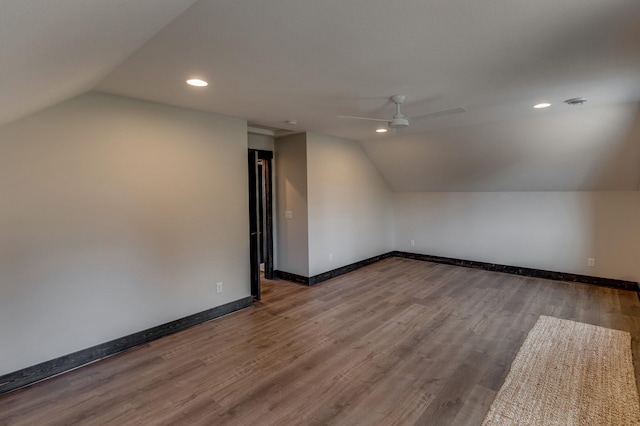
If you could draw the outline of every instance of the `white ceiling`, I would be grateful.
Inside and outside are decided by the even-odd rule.
[[[397,136],[390,144],[387,140],[373,139],[363,142],[365,149],[395,191],[530,191],[637,190],[640,170],[640,110],[636,111],[635,104],[617,104],[556,112],[549,110],[533,116],[437,130],[419,134]]]
[[[108,74],[155,34],[191,5],[196,0],[55,0],[1,0],[0,5],[0,125],[93,89]]]
[[[55,2],[5,0],[0,8],[0,123],[91,89],[239,117],[261,125],[325,134],[359,140],[394,190],[611,190],[640,188],[640,132],[636,110],[640,97],[640,2],[636,0],[442,0],[389,2],[385,0],[330,0],[303,2],[296,0],[206,0],[173,0],[99,1],[67,0]],[[387,97],[399,93],[407,95],[404,113],[410,116],[457,106],[466,107],[466,113],[415,122],[403,135],[376,136],[376,122],[337,119],[338,114],[389,118],[394,110]],[[211,84],[205,89],[188,88],[183,81],[190,77],[202,77]],[[589,102],[580,108],[563,105],[564,98],[586,96]],[[545,99],[554,105],[546,111],[533,110],[530,106]],[[292,118],[299,122],[295,128],[284,123]]]

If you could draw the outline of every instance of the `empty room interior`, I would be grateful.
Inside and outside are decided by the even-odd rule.
[[[4,0],[0,12],[0,425],[69,424],[325,424],[368,425],[637,424],[640,354],[640,4],[637,0],[389,1],[197,0],[27,1]]]

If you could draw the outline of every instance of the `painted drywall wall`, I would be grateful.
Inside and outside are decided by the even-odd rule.
[[[315,275],[391,251],[393,246],[392,198],[390,187],[372,163],[360,144],[354,141],[311,133],[307,133],[307,162],[309,229],[309,276]]]
[[[92,92],[0,128],[0,348],[0,375],[199,312],[250,295],[247,176],[247,136],[246,121]],[[216,294],[215,283],[224,282],[224,293]]]
[[[307,191],[307,153],[306,134],[297,134],[279,138],[275,142],[276,206],[277,215],[274,217],[277,230],[277,269],[283,271],[307,277],[309,273],[309,249],[308,226]],[[285,218],[286,212],[291,212],[291,218]]]
[[[248,148],[253,149],[269,151],[274,151],[275,148],[274,143],[274,137],[269,135],[260,134],[249,131],[248,134]]]
[[[621,192],[516,192],[472,193],[460,192],[394,193],[395,246],[398,250],[463,259],[628,280],[640,281],[640,191]],[[587,258],[595,258],[595,267],[587,267]],[[415,240],[415,246],[411,246],[410,241]]]

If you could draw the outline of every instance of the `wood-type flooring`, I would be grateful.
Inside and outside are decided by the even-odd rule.
[[[639,370],[640,304],[636,293],[581,284],[545,280],[399,258],[391,258],[309,288],[283,281],[263,281],[263,300],[249,308],[0,397],[0,425],[296,425],[480,425],[519,348],[540,314],[544,314],[632,332],[636,377]]]

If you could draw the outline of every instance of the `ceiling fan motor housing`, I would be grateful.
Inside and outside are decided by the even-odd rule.
[[[389,127],[395,129],[400,129],[407,128],[409,125],[409,120],[405,118],[401,117],[394,117],[389,123]]]

